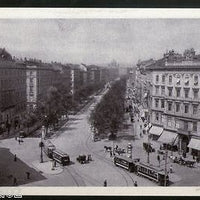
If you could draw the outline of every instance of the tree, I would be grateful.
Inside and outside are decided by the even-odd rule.
[[[125,89],[126,85],[126,80],[125,78],[121,78],[120,80],[114,83],[109,91],[104,96],[101,101],[95,108],[91,113],[89,120],[91,124],[92,129],[97,130],[97,134],[101,134],[103,133],[110,134],[110,139],[114,139],[123,122],[124,108]]]

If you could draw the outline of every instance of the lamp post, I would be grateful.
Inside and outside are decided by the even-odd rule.
[[[42,136],[41,138],[41,143],[40,141],[39,146],[41,149],[40,158],[40,162],[43,163],[43,147],[44,145],[42,141]]]
[[[44,145],[43,140],[45,136],[44,131],[45,133],[45,129],[43,125],[42,127],[41,140],[39,144],[39,146],[41,149],[40,158],[40,162],[43,163],[43,149]]]
[[[165,149],[165,175],[164,186],[167,186],[167,158],[168,154],[167,147]]]

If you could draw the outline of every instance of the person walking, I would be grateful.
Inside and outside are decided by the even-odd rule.
[[[134,182],[134,183],[135,188],[136,187],[138,186],[137,181]]]
[[[171,164],[170,167],[170,173],[173,173],[173,168]]]
[[[105,178],[104,183],[104,187],[107,187],[107,180]]]
[[[157,155],[157,159],[159,163],[159,168],[160,166],[160,157],[161,156]]]
[[[15,176],[13,179],[13,185],[16,186],[17,184],[17,180]]]
[[[15,153],[14,158],[15,163],[17,161],[17,157]]]
[[[30,172],[26,172],[27,178],[28,179],[30,179]]]
[[[110,157],[112,157],[112,151],[110,151]]]

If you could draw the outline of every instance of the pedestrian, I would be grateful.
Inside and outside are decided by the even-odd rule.
[[[157,159],[159,163],[159,168],[160,166],[160,157],[161,156],[157,155]]]
[[[138,186],[137,181],[134,182],[134,183],[135,188],[136,187]]]
[[[15,163],[17,161],[17,157],[15,153],[14,158]]]
[[[104,183],[104,187],[107,187],[107,180],[105,178]]]
[[[14,186],[17,185],[17,180],[15,176],[13,179],[13,184]]]
[[[19,137],[18,138],[19,146],[21,141]]]
[[[173,168],[171,164],[170,167],[170,173],[173,173]]]
[[[30,179],[30,172],[26,172],[27,178],[28,179]]]
[[[112,151],[110,151],[110,157],[112,157]]]

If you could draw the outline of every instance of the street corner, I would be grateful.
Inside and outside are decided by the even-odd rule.
[[[53,167],[52,161],[46,161],[42,163],[38,160],[33,162],[32,163],[33,167],[37,169],[39,171],[45,174],[54,175],[55,175],[59,174],[63,172],[63,168],[59,165],[58,166],[58,163],[56,167]]]

